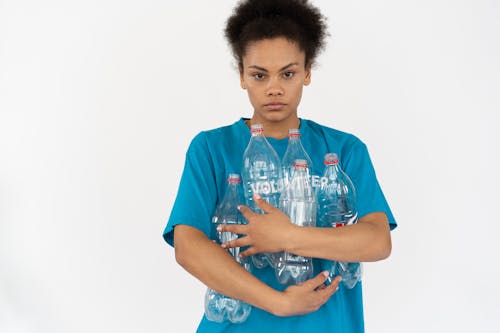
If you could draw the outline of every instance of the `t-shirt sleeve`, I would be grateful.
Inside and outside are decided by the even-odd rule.
[[[165,229],[162,236],[169,245],[174,246],[174,227],[179,224],[185,224],[196,228],[200,230],[210,237],[211,233],[211,225],[210,221],[216,202],[217,197],[215,176],[213,163],[207,147],[206,138],[202,132],[193,139],[188,149],[177,195]]]
[[[392,231],[397,225],[393,215],[380,186],[366,146],[365,144],[359,141],[353,148],[344,163],[343,169],[351,179],[355,187],[356,193],[356,205],[358,212],[358,217],[360,218],[370,213],[377,212],[384,212],[387,216],[390,226]]]

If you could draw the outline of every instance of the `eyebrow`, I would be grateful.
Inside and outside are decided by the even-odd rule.
[[[268,72],[268,70],[262,67],[256,65],[252,65],[247,67],[250,68],[260,70],[266,72]],[[295,62],[293,63],[291,63],[279,69],[279,71],[282,71],[290,67],[295,65],[299,65],[299,63]]]

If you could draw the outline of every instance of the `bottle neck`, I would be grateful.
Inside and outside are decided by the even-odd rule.
[[[294,167],[291,178],[285,186],[282,196],[284,200],[311,200],[314,196],[314,191],[311,185],[309,174],[309,169],[300,167]]]
[[[336,164],[327,164],[325,167],[325,174],[324,176],[328,178],[330,177],[334,177],[336,178],[337,176],[341,171],[340,167],[337,162]]]
[[[289,180],[292,183],[301,182],[310,183],[309,174],[309,168],[306,166],[300,166],[294,165],[294,166],[291,171],[291,174]]]
[[[300,138],[295,138],[289,137],[288,143],[287,146],[287,150],[291,152],[289,153],[296,152],[303,150],[302,144],[301,143]],[[299,158],[303,158],[302,154]]]
[[[251,131],[251,135],[252,139],[254,137],[265,137],[264,132],[265,131]]]
[[[238,187],[240,184],[240,182],[230,182],[228,183],[227,192],[229,194],[236,194],[237,192]]]
[[[241,204],[243,202],[239,202],[243,199],[241,197],[243,192],[239,191],[240,186],[240,182],[228,182],[228,185],[226,191],[222,200],[223,203],[236,202],[237,204]]]
[[[309,172],[308,168],[298,167],[294,167],[293,173],[293,177],[291,178],[295,178],[304,177],[308,178]]]

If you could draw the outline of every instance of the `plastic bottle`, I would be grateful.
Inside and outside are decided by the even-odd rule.
[[[307,161],[302,159],[297,159],[294,164],[290,180],[283,190],[281,195],[279,208],[288,216],[293,224],[303,227],[311,227],[316,225],[316,213],[317,203],[315,194],[310,182]],[[312,258],[300,256],[286,252],[281,252],[278,258],[276,270],[277,280],[283,284],[298,284],[312,277],[313,273],[313,263]]]
[[[320,186],[317,193],[318,201],[318,227],[332,227],[337,228],[352,224],[357,223],[356,198],[355,188],[350,178],[341,168],[338,162],[338,156],[334,153],[327,153],[324,158],[325,168],[323,176],[320,181]],[[321,269],[330,271],[328,283],[337,275],[341,275],[343,284],[349,288],[353,288],[361,278],[361,264],[357,262],[351,263],[326,260],[321,260]]]
[[[208,320],[218,322],[222,322],[228,320],[233,323],[239,323],[244,322],[251,312],[251,306],[244,302],[223,295],[208,287],[205,296],[205,314]],[[216,209],[212,218],[212,225],[215,231],[219,224],[245,224],[246,221],[236,207],[243,203],[244,198],[239,174],[230,174],[228,178],[228,186],[225,194],[222,200]],[[236,260],[248,270],[250,270],[250,264],[248,259],[243,259],[238,257],[241,248],[231,248],[227,250]],[[230,232],[217,232],[217,242],[220,244],[235,239],[239,236]]]
[[[256,204],[253,199],[253,194],[257,193],[270,204],[277,207],[279,203],[279,198],[281,186],[281,165],[279,157],[264,135],[263,125],[259,124],[255,124],[251,126],[251,138],[244,152],[242,176],[244,192],[247,206],[255,212],[263,214],[263,212]],[[252,261],[255,267],[262,268],[268,265],[275,266],[275,254],[271,253],[263,253],[252,256]]]
[[[283,189],[291,178],[291,174],[293,170],[295,161],[298,159],[306,160],[309,170],[313,170],[313,166],[312,161],[303,146],[301,142],[301,137],[299,129],[289,129],[288,134],[288,143],[287,148],[281,162],[283,173]]]

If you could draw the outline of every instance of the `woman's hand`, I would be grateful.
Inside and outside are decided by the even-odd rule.
[[[217,230],[220,232],[230,232],[244,235],[244,236],[222,244],[222,248],[249,247],[244,251],[240,252],[240,257],[247,257],[258,253],[267,252],[279,252],[285,250],[287,240],[289,233],[297,227],[290,222],[289,218],[276,207],[272,206],[256,193],[253,198],[259,208],[263,210],[265,214],[259,214],[254,212],[249,208],[245,206],[238,206],[239,210],[247,220],[248,224],[244,225],[228,224],[219,225]]]
[[[341,276],[337,276],[328,286],[323,285],[328,276],[328,272],[324,271],[315,277],[300,284],[288,287],[283,292],[282,304],[272,313],[278,316],[292,316],[305,314],[316,311],[324,304],[328,301],[331,296],[338,290],[338,285],[341,280]]]

